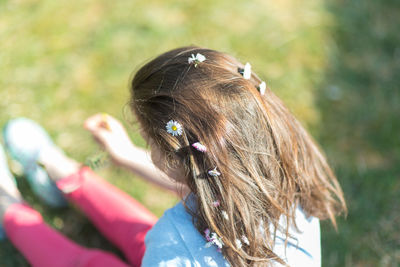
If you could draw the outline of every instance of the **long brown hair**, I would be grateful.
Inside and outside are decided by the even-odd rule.
[[[187,209],[192,214],[194,223],[201,235],[207,227],[223,239],[224,245],[222,252],[227,260],[234,266],[266,266],[275,261],[284,263],[272,250],[274,243],[274,234],[267,225],[272,225],[279,230],[279,219],[283,214],[287,221],[286,236],[290,225],[295,225],[295,210],[299,204],[307,215],[330,220],[336,226],[335,215],[346,210],[343,194],[336,178],[317,145],[296,119],[291,114],[278,97],[268,88],[263,96],[256,90],[261,81],[254,72],[249,79],[245,79],[238,70],[244,68],[243,64],[228,54],[205,48],[192,46],[178,48],[164,53],[146,64],[135,74],[131,84],[131,107],[146,134],[153,139],[166,158],[168,166],[183,166],[185,173],[185,183],[196,196],[196,210]],[[171,120],[175,120],[183,126],[183,135],[173,136],[166,131],[166,123]],[[198,64],[189,64],[187,58],[198,53],[204,55],[206,60]],[[249,241],[249,245],[244,245],[239,249],[235,244],[235,240],[245,235]],[[208,148],[205,154],[190,147],[194,142],[199,142]],[[207,172],[216,166],[221,175],[213,178]],[[261,221],[266,233],[260,236],[259,231]],[[220,203],[218,207],[212,204],[217,199]],[[224,219],[224,213],[228,215],[228,219]]]

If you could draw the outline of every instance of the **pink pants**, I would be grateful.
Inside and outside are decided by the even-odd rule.
[[[123,251],[130,264],[124,262],[113,254],[99,250],[85,248],[73,242],[54,230],[44,223],[41,215],[26,204],[13,204],[7,209],[4,219],[4,228],[9,239],[34,267],[90,267],[117,267],[140,266],[145,249],[144,239],[147,232],[155,223],[157,218],[139,203],[128,195],[100,178],[88,168],[84,167],[74,174],[59,181],[57,185],[61,190],[69,188],[78,188],[66,195],[69,200],[78,205],[100,231],[113,243]]]

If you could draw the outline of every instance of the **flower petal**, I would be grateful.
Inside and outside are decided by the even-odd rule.
[[[266,87],[266,83],[263,81],[262,81],[259,86],[258,88],[260,92],[261,95],[264,95],[265,93]]]
[[[244,243],[247,245],[249,245],[249,241],[247,237],[244,235],[242,237],[243,244]]]
[[[247,62],[245,65],[243,75],[244,79],[250,79],[251,77],[251,67],[250,63]]]
[[[226,211],[222,210],[221,212],[223,217],[225,218],[223,219],[229,220],[229,217]]]
[[[207,58],[205,56],[199,53],[198,54],[197,52],[196,59],[198,62],[202,62]]]
[[[195,57],[193,53],[191,56],[191,57],[188,58],[188,63],[190,64],[194,62],[195,61]]]
[[[173,136],[175,136],[182,135],[183,131],[181,124],[176,121],[170,120],[166,125],[166,129],[168,133],[169,133]]]
[[[192,146],[197,150],[201,152],[206,152],[207,150],[207,148],[199,142],[195,142],[197,143],[193,143]]]
[[[212,203],[214,207],[216,207],[220,206],[220,202],[221,201],[217,200]]]
[[[242,248],[242,242],[238,239],[236,239],[235,242],[237,248],[240,249]]]
[[[208,173],[210,176],[216,177],[221,175],[221,173],[217,171],[216,166],[213,170],[209,170]]]

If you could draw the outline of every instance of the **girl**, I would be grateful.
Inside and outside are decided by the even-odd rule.
[[[142,67],[132,79],[130,106],[141,126],[142,135],[150,145],[152,162],[148,161],[145,152],[131,144],[121,124],[110,116],[96,115],[86,121],[85,126],[111,155],[115,162],[130,169],[146,179],[175,192],[182,197],[182,201],[166,212],[158,221],[139,204],[97,177],[87,168],[81,168],[52,144],[42,145],[28,153],[29,144],[19,144],[13,137],[25,127],[11,131],[13,124],[8,125],[5,138],[11,154],[20,159],[24,153],[37,156],[26,156],[23,165],[39,168],[34,162],[40,161],[66,197],[82,208],[105,235],[123,250],[130,264],[146,266],[267,266],[279,265],[300,266],[320,266],[320,240],[319,219],[329,219],[336,228],[335,215],[346,210],[342,192],[334,175],[317,145],[282,103],[251,70],[250,64],[244,65],[231,56],[214,50],[197,47],[182,47],[164,53]],[[5,230],[10,239],[35,266],[119,266],[126,266],[112,255],[79,247],[51,230],[41,222],[40,215],[24,204],[14,187],[2,205]],[[40,231],[41,240],[32,256],[32,244]],[[35,223],[26,223],[31,217]],[[26,224],[35,225],[31,230]],[[55,252],[48,255],[46,249]]]

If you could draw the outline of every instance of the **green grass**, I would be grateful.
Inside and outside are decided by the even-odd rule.
[[[400,215],[399,211],[400,201],[400,90],[400,52],[399,48],[400,38],[398,32],[400,3],[395,1],[380,1],[368,0],[347,2],[337,1],[328,1],[327,8],[335,18],[335,23],[332,28],[332,39],[329,45],[329,63],[323,80],[318,91],[317,106],[321,115],[321,123],[319,127],[319,137],[336,169],[344,189],[349,209],[349,214],[346,220],[341,220],[338,235],[328,227],[323,227],[323,257],[328,266],[398,266],[400,262]]]
[[[0,0],[0,126],[13,117],[24,116],[32,118],[44,126],[55,140],[70,156],[82,161],[100,151],[88,133],[82,129],[82,122],[95,112],[106,112],[124,121],[136,145],[145,146],[134,125],[126,103],[129,97],[128,84],[133,72],[145,62],[160,53],[178,46],[194,44],[228,52],[245,62],[249,61],[259,76],[263,78],[319,140],[335,168],[346,195],[349,211],[348,219],[340,219],[338,234],[326,223],[322,224],[323,266],[397,266],[400,261],[399,201],[400,177],[400,128],[398,116],[400,112],[399,72],[400,68],[398,31],[400,6],[396,1],[287,0],[281,1],[160,1],[104,1],[94,0],[76,1],[23,0],[15,1]],[[75,208],[51,210],[36,199],[22,177],[18,177],[18,184],[27,201],[43,214],[46,222],[70,238],[85,246],[96,247],[117,252]],[[111,166],[98,170],[101,175],[143,203],[158,216],[177,201],[175,197],[142,181],[123,170]],[[8,241],[0,243],[0,266],[29,266]]]

